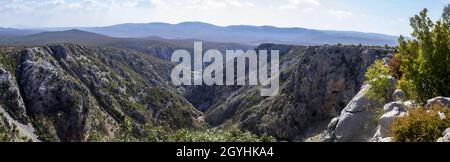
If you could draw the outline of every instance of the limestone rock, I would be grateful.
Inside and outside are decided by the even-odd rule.
[[[448,107],[450,108],[450,98],[446,97],[438,97],[431,99],[427,100],[427,104],[426,104],[425,108],[430,108],[435,106]]]
[[[380,133],[381,137],[385,138],[386,137],[390,137],[392,134],[390,128],[391,125],[393,121],[397,118],[398,118],[402,117],[406,115],[406,106],[405,106],[400,102],[396,101],[398,102],[393,102],[389,103],[384,106],[384,113],[380,118],[379,125],[380,123]]]
[[[442,135],[444,136],[440,138],[436,141],[439,142],[450,142],[450,128],[449,128],[445,130]]]
[[[29,120],[26,114],[26,111],[24,103],[18,86],[15,77],[11,75],[11,73],[4,68],[3,68],[1,64],[0,65],[0,104],[3,104],[5,108],[9,111],[14,118],[20,121],[24,124],[27,124]]]
[[[396,101],[404,101],[406,99],[406,95],[405,92],[401,91],[403,90],[398,89],[396,90],[395,91],[393,95],[393,100]]]

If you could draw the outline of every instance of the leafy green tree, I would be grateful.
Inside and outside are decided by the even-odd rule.
[[[412,34],[413,38],[408,40],[403,37],[400,37],[398,50],[402,61],[400,69],[403,75],[398,86],[407,93],[408,97],[416,100],[422,102],[430,98],[438,96],[450,96],[450,29],[450,5],[446,6],[442,15],[442,18],[435,23],[427,16],[428,10],[424,9],[420,14],[411,18],[411,26],[413,30]]]

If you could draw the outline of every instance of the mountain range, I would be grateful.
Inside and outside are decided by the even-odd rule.
[[[348,31],[320,30],[293,27],[289,28],[276,27],[272,26],[257,26],[243,25],[221,26],[200,22],[184,22],[179,24],[159,23],[131,23],[100,27],[84,27],[50,28],[44,28],[28,30],[8,29],[4,28],[0,30],[0,35],[12,34],[20,35],[24,35],[41,31],[61,31],[73,29],[78,29],[111,37],[132,38],[158,37],[168,39],[197,39],[214,42],[230,42],[256,46],[263,43],[290,44],[295,45],[303,45],[342,44],[351,44],[374,45],[382,46],[386,45],[395,46],[397,43],[397,37],[383,34],[368,33]]]

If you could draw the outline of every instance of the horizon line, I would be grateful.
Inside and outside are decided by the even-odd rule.
[[[133,24],[137,25],[142,24],[157,24],[178,25],[186,23],[194,23],[205,24],[220,27],[225,27],[223,28],[230,27],[240,26],[259,27],[269,27],[281,29],[302,29],[320,31],[343,32],[354,32],[366,34],[376,34],[389,36],[394,37],[398,37],[402,35],[403,34],[390,34],[379,32],[371,32],[352,30],[327,29],[317,28],[308,28],[297,26],[287,26],[265,25],[252,25],[244,24],[224,25],[220,25],[212,23],[200,21],[184,21],[176,23],[164,22],[158,21],[154,21],[156,22],[139,22],[119,23],[110,25],[88,26],[47,26],[37,27],[22,25],[4,26],[0,26],[0,28],[23,30],[43,30],[48,29],[46,30],[53,29],[65,29],[61,31],[63,31],[75,29],[79,29],[81,30],[87,28],[99,28],[116,26],[120,25]],[[24,26],[22,27],[13,27],[15,26]],[[407,38],[411,35],[406,35]]]

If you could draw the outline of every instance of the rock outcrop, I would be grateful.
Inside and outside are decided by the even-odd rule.
[[[390,142],[393,140],[392,135],[391,129],[390,128],[391,124],[395,121],[395,119],[403,117],[407,114],[407,106],[406,106],[400,101],[395,101],[397,102],[392,102],[385,105],[383,109],[384,114],[380,117],[379,121],[379,125],[376,132],[374,136],[370,141],[375,142]]]
[[[23,123],[28,123],[29,119],[27,118],[25,106],[18,86],[16,82],[15,77],[0,64],[0,105],[3,105],[10,114],[16,119],[22,122]]]
[[[442,135],[444,136],[440,138],[436,141],[439,142],[450,142],[450,128],[449,128],[445,130]]]
[[[334,118],[330,123],[325,133],[331,139],[325,138],[321,139],[324,141],[351,142],[358,142],[369,141],[372,137],[375,132],[376,132],[377,124],[376,120],[377,114],[380,110],[383,104],[382,102],[367,97],[366,93],[370,85],[364,85],[358,93],[341,112],[339,117]],[[392,94],[395,89],[396,81],[393,77],[389,77],[390,83],[389,90],[388,94]]]

